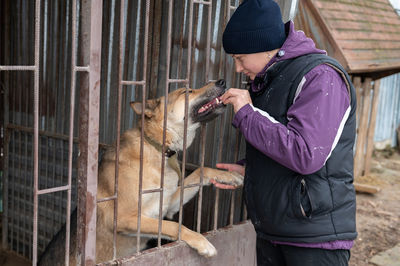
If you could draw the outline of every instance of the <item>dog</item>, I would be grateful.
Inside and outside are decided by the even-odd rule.
[[[164,96],[160,98],[146,101],[145,106],[140,102],[132,102],[131,106],[136,114],[140,115],[144,114],[143,171],[142,190],[150,190],[160,188],[162,160],[165,156],[162,216],[171,218],[179,210],[181,189],[179,185],[181,172],[176,158],[177,152],[183,149],[185,113],[185,99],[186,89],[182,88],[169,93],[166,108]],[[139,187],[141,129],[137,127],[123,133],[120,140],[119,160],[118,165],[119,170],[118,181],[117,240],[116,245],[117,257],[124,257],[132,255],[136,252],[137,244],[138,201]],[[196,134],[196,130],[201,124],[212,120],[224,111],[225,106],[219,98],[225,91],[225,80],[220,80],[214,83],[210,83],[199,89],[188,89],[187,144],[188,148],[192,143]],[[112,259],[113,247],[114,201],[107,201],[97,204],[96,259],[97,263]],[[147,239],[158,236],[160,192],[143,194],[141,202],[141,249],[145,247]],[[99,199],[109,197],[114,194],[116,149],[112,147],[103,155],[99,169],[97,195]],[[222,184],[221,187],[232,188],[242,185],[244,177],[236,173],[204,167],[203,172],[203,185]],[[182,225],[181,230],[181,239],[203,256],[211,257],[217,254],[215,247],[202,235],[189,229]],[[168,220],[162,220],[162,237],[173,240],[178,239],[178,223]],[[200,167],[184,179],[184,187],[200,183]],[[183,204],[187,203],[200,190],[197,185],[184,190]],[[165,107],[167,111],[167,122],[165,142],[165,150],[162,152],[164,116]],[[75,265],[75,244],[71,244],[71,253],[70,258],[71,264]],[[46,258],[58,256],[57,260],[60,261],[60,255],[51,255],[44,253]],[[74,234],[77,229],[71,229],[71,240],[75,239]],[[39,265],[56,265],[52,262],[48,264],[43,263]],[[56,245],[53,240],[51,244]]]

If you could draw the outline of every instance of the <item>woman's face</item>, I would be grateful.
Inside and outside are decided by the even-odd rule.
[[[235,62],[236,72],[245,74],[247,76],[252,80],[254,80],[254,79],[258,73],[262,71],[266,65],[270,60],[274,54],[272,50],[271,52],[264,52],[248,54],[235,54],[231,56],[233,57]]]

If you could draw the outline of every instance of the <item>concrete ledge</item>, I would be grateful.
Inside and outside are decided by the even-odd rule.
[[[149,249],[138,255],[128,258],[121,259],[116,262],[119,265],[172,265],[176,266],[180,265],[185,266],[203,265],[214,266],[226,265],[239,266],[249,266],[256,265],[256,256],[255,252],[256,238],[256,234],[253,226],[250,221],[228,227],[222,228],[216,231],[203,234],[217,249],[218,255],[212,258],[205,258],[201,256],[184,242],[176,242],[165,245],[160,248]]]

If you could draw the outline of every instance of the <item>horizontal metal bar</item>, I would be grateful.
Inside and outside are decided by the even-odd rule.
[[[145,80],[137,81],[133,81],[121,80],[121,84],[124,85],[145,85],[146,81]]]
[[[190,81],[187,79],[168,79],[167,82],[170,83],[187,83]]]
[[[69,136],[60,134],[54,133],[48,131],[44,131],[40,130],[39,133],[39,134],[43,136],[55,138],[64,140],[68,140],[69,138]],[[7,129],[13,129],[19,131],[27,132],[29,133],[33,133],[33,128],[27,127],[22,126],[14,124],[7,124]],[[74,142],[78,142],[79,139],[78,138],[74,138]]]
[[[199,186],[203,185],[200,183],[196,183],[194,184],[190,184],[186,186],[184,186],[184,189],[190,188],[198,186]]]
[[[151,193],[164,191],[163,190],[162,188],[158,188],[156,189],[144,190],[143,189],[142,194],[146,194]]]
[[[198,0],[194,0],[193,3],[202,4],[207,5],[211,5],[211,1],[206,1]]]
[[[36,66],[34,65],[29,65],[31,66],[25,65],[19,65],[15,66],[7,65],[8,66],[2,65],[4,66],[0,66],[0,71],[30,71],[34,71],[36,70]]]
[[[46,189],[38,190],[37,194],[39,195],[43,194],[47,194],[56,192],[69,190],[72,187],[68,185],[64,186],[51,188]]]
[[[58,139],[65,140],[69,140],[69,137],[70,136],[61,134],[49,132],[50,131],[44,131],[40,130],[39,133],[39,135],[53,138]],[[33,133],[33,128],[27,127],[22,126],[14,124],[7,124],[6,130],[14,130],[26,132],[31,133]],[[103,143],[99,143],[99,147],[103,148],[107,148],[112,147],[114,146],[109,144]],[[79,143],[79,139],[75,137],[74,139],[73,139],[75,143]]]
[[[112,196],[99,199],[97,199],[97,203],[108,201],[115,200],[117,197],[117,195],[114,195]]]
[[[90,68],[89,70],[89,66],[74,66],[74,71],[78,71],[89,72]]]
[[[229,8],[232,10],[234,10],[238,7],[236,6],[231,6],[230,4]]]

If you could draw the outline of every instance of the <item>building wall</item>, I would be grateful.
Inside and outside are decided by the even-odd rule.
[[[396,129],[400,124],[400,74],[395,74],[381,79],[379,101],[376,123],[374,140],[377,148],[383,148],[388,145],[395,147],[397,142]]]

